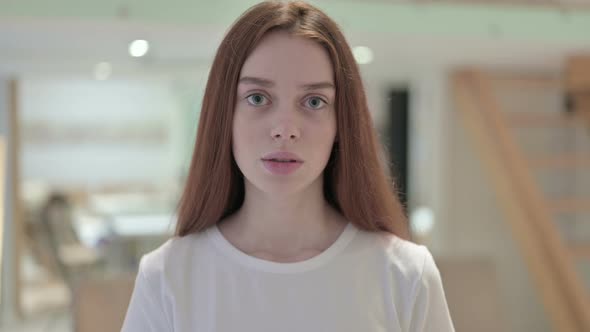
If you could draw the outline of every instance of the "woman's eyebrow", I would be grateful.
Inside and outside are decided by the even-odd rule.
[[[245,76],[239,79],[239,83],[249,84],[253,84],[265,87],[274,87],[276,84],[272,81],[267,79],[255,77]],[[327,82],[310,83],[301,85],[299,86],[305,90],[315,90],[328,88],[335,89],[334,83],[326,81]]]
[[[275,86],[275,83],[269,80],[261,78],[245,76],[239,79],[239,83],[252,84],[253,84],[265,87],[271,87]]]
[[[328,88],[335,89],[335,87],[333,83],[329,82],[321,82],[317,83],[314,83],[301,85],[301,87],[305,90],[313,90],[324,89]]]

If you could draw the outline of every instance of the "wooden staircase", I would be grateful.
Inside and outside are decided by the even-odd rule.
[[[495,190],[504,208],[515,239],[520,247],[555,331],[590,332],[590,275],[584,276],[583,266],[590,263],[590,179],[584,184],[584,178],[590,178],[590,125],[585,114],[578,112],[567,112],[561,102],[565,97],[562,78],[537,76],[531,77],[500,74],[474,70],[466,70],[455,73],[452,78],[453,95],[456,106],[476,143],[477,149],[492,178]]]

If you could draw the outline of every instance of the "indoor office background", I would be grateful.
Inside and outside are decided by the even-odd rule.
[[[511,332],[590,331],[590,1],[586,0],[478,0],[474,1],[312,0],[339,23],[352,46],[364,80],[371,112],[400,187],[415,241],[428,246],[440,269],[456,331],[506,331]],[[217,1],[181,0],[143,2],[119,0],[99,1],[0,1],[0,239],[1,246],[0,331],[119,331],[141,256],[159,246],[173,233],[175,207],[185,178],[196,131],[203,92],[212,58],[223,34],[236,17],[256,1],[221,0]]]

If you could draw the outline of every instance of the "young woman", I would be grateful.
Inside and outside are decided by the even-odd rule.
[[[321,11],[305,3],[264,2],[251,8],[236,21],[223,40],[215,57],[206,88],[193,158],[186,186],[179,206],[176,236],[158,249],[142,258],[136,283],[122,331],[234,332],[239,331],[307,331],[356,332],[379,331],[453,331],[439,273],[427,248],[409,242],[406,221],[382,162],[358,69],[348,45],[336,24]]]

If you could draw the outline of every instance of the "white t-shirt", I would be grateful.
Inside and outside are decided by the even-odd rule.
[[[401,239],[391,234],[366,232],[349,223],[335,242],[323,252],[307,260],[293,263],[279,263],[253,257],[239,250],[226,240],[217,227],[213,226],[204,232],[171,239],[157,249],[142,258],[133,293],[122,330],[126,332],[172,331],[181,332],[320,332],[421,331],[443,332],[454,331],[438,270],[427,248]]]

